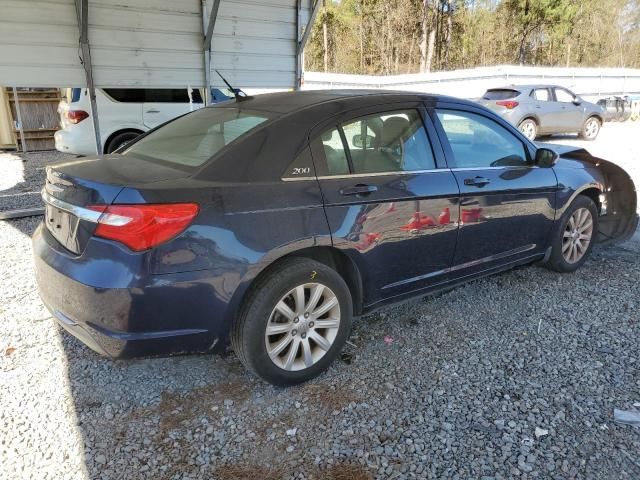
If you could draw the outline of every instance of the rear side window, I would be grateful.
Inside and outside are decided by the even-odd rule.
[[[347,154],[338,128],[334,128],[321,135],[321,140],[327,164],[328,175],[343,175],[349,173]]]
[[[185,88],[175,89],[146,89],[124,88],[108,88],[103,91],[117,102],[126,103],[189,103],[189,89]],[[202,103],[201,95],[198,89],[191,89],[192,103]]]
[[[108,89],[104,89],[104,92],[117,102],[128,103],[143,103],[145,100],[145,89],[125,88],[110,88]]]
[[[539,101],[549,101],[550,99],[550,94],[548,89],[546,88],[541,88],[533,90],[531,96],[535,99]]]
[[[452,168],[478,168],[516,166],[528,166],[526,150],[523,143],[516,136],[494,121],[481,115],[465,111],[445,110],[437,110],[437,115],[453,152],[453,163]]]
[[[520,91],[511,89],[492,89],[486,91],[482,98],[486,100],[505,100],[514,98],[520,95]]]
[[[435,169],[434,155],[420,116],[416,110],[404,110],[388,112],[357,118],[325,132],[321,137],[327,163],[327,170],[330,175],[348,174],[350,165],[352,174],[405,172]]]
[[[269,119],[268,113],[263,112],[241,111],[237,108],[204,108],[179,118],[150,133],[133,144],[122,153],[126,156],[130,155],[172,164],[176,164],[188,167],[197,167],[201,166],[227,145],[250,132]]]

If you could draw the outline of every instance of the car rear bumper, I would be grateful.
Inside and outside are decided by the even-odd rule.
[[[96,143],[95,145],[93,130],[85,131],[87,130],[79,124],[56,131],[54,135],[55,147],[59,152],[81,155],[96,155]],[[92,122],[87,120],[88,124]]]
[[[62,252],[49,232],[40,224],[33,236],[33,244],[36,278],[42,300],[62,327],[98,353],[114,358],[125,358],[211,351],[223,346],[218,342],[222,325],[216,324],[216,312],[220,307],[212,293],[212,285],[202,278],[188,279],[183,275],[157,275],[147,280],[147,284],[128,285],[121,288],[93,286],[78,280],[86,275],[86,269],[101,269],[100,264],[78,261],[78,257]],[[113,278],[113,264],[106,268],[102,267],[104,275]],[[126,269],[124,263],[120,268]],[[202,272],[194,273],[201,276]]]

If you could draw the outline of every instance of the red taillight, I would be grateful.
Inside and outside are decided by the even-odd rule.
[[[122,243],[134,251],[140,251],[152,248],[178,235],[188,226],[199,211],[199,206],[194,203],[177,203],[171,204],[112,205],[108,206],[100,205],[89,206],[88,208],[103,213],[98,221],[98,225],[94,233],[95,236],[117,241]]]
[[[70,110],[66,112],[66,116],[70,123],[75,124],[76,124],[80,122],[89,117],[89,116],[88,112],[81,110]]]
[[[497,101],[496,104],[502,106],[506,107],[508,109],[512,109],[518,106],[519,104],[519,102],[510,100],[505,100],[507,101]]]

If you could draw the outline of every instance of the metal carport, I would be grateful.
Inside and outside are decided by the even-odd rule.
[[[93,100],[95,87],[199,87],[224,86],[214,71],[219,70],[233,85],[256,89],[285,89],[298,88],[302,80],[302,52],[320,4],[318,0],[0,0],[0,85],[35,87],[88,87]],[[100,114],[92,101],[92,114],[98,151],[100,147],[98,124]]]

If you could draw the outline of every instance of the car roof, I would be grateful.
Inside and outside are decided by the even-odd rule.
[[[282,115],[293,113],[312,107],[334,101],[347,101],[347,103],[356,103],[363,107],[367,104],[376,105],[382,98],[387,102],[413,100],[439,100],[473,105],[472,102],[456,98],[418,92],[368,89],[345,89],[341,90],[312,90],[281,92],[257,95],[238,101],[233,100],[216,104],[210,108],[232,106],[244,110],[264,111]]]
[[[487,91],[502,90],[522,90],[544,88],[567,88],[559,85],[547,84],[512,84],[508,85],[499,87],[494,87],[487,89]]]

